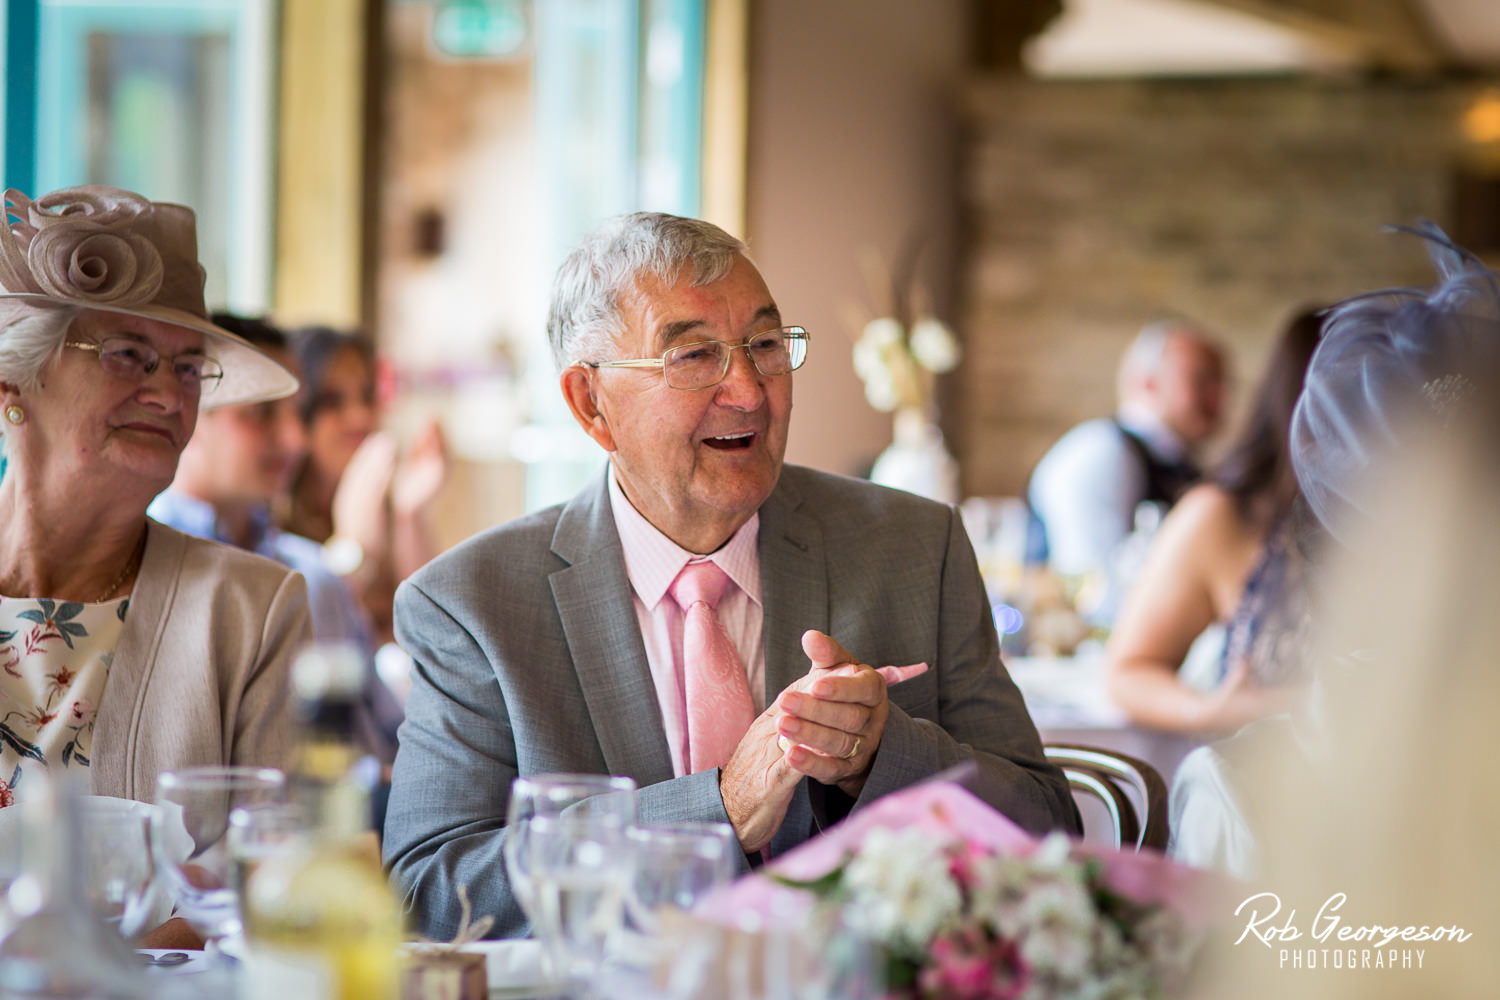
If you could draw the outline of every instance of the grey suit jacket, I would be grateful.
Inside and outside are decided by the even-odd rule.
[[[496,914],[498,936],[523,934],[528,926],[506,883],[502,851],[509,784],[519,773],[584,772],[629,775],[640,785],[639,810],[643,821],[727,820],[714,769],[675,779],[603,476],[569,502],[482,533],[430,563],[398,588],[395,605],[395,637],[414,659],[414,682],[402,728],[384,837],[385,860],[422,933],[447,939],[458,925],[458,887],[466,884],[476,914]],[[959,518],[951,508],[854,480],[788,465],[759,515],[767,702],[809,669],[799,638],[809,628],[828,632],[863,661],[877,665],[928,662],[931,671],[891,688],[891,716],[858,806],[969,759],[979,766],[975,790],[1027,829],[1078,828],[1078,818],[1065,779],[1045,759],[1036,729],[999,661],[998,644],[977,564]],[[819,831],[832,790],[805,779],[770,850],[782,853]]]

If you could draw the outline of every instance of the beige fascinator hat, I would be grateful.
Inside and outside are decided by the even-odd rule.
[[[282,398],[297,391],[298,380],[282,366],[244,340],[210,322],[204,299],[205,273],[197,258],[195,214],[185,206],[148,200],[137,194],[113,187],[90,185],[56,190],[33,201],[14,189],[4,191],[4,226],[0,228],[0,306],[7,300],[36,306],[63,305],[150,319],[201,332],[206,336],[205,351],[224,368],[221,383],[201,401],[204,408]]]

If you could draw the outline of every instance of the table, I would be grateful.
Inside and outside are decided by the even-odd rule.
[[[1018,687],[1044,742],[1089,744],[1140,758],[1155,767],[1169,785],[1179,763],[1188,752],[1203,742],[1201,737],[1163,732],[1134,725],[1108,695],[1103,684],[1103,657],[1017,657],[1005,657],[1005,666]]]

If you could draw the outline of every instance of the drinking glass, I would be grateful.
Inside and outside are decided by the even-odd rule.
[[[152,848],[159,874],[181,917],[206,939],[206,950],[235,953],[244,934],[239,895],[234,884],[228,840],[229,818],[233,810],[283,802],[286,794],[284,773],[276,769],[243,767],[198,767],[163,773],[158,779],[156,803],[158,808],[152,820]],[[172,851],[169,845],[183,842],[184,832],[190,843],[185,851]]]
[[[877,952],[866,937],[849,927],[836,910],[816,906],[775,911],[768,919],[749,919],[725,935],[722,994],[730,1000],[873,1000],[887,995]]]
[[[627,777],[560,774],[517,778],[512,785],[504,855],[507,875],[513,893],[531,921],[534,935],[543,945],[549,979],[555,985],[588,984],[597,972],[609,942],[620,927],[631,868],[624,832],[636,819],[635,782]]]
[[[270,858],[299,845],[306,839],[309,829],[304,810],[294,803],[276,800],[247,802],[232,809],[229,815],[226,845],[230,860],[230,885],[243,901],[246,886],[260,864]]]
[[[730,824],[707,822],[685,823],[636,826],[627,830],[626,838],[634,863],[630,889],[625,903],[632,927],[647,935],[658,936],[661,915],[667,911],[686,912],[711,891],[730,882],[734,873],[733,852],[738,851],[738,843]]]
[[[129,941],[164,920],[164,913],[157,919],[155,870],[150,844],[150,819],[156,808],[148,804],[104,796],[86,796],[79,801],[86,881],[92,907],[99,916]]]

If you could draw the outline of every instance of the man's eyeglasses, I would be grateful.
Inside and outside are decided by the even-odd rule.
[[[103,371],[120,378],[139,383],[155,372],[162,359],[160,353],[143,341],[120,337],[109,337],[98,343],[67,341],[64,346],[96,353]],[[222,367],[216,360],[200,352],[186,352],[170,359],[171,369],[184,392],[210,393],[223,377]]]
[[[660,368],[669,387],[686,390],[706,389],[719,384],[727,374],[734,350],[744,349],[757,371],[766,376],[785,375],[801,367],[806,359],[808,347],[808,332],[800,326],[789,326],[756,334],[744,343],[739,345],[713,340],[681,345],[666,351],[661,357],[599,362],[579,362],[589,368]]]

